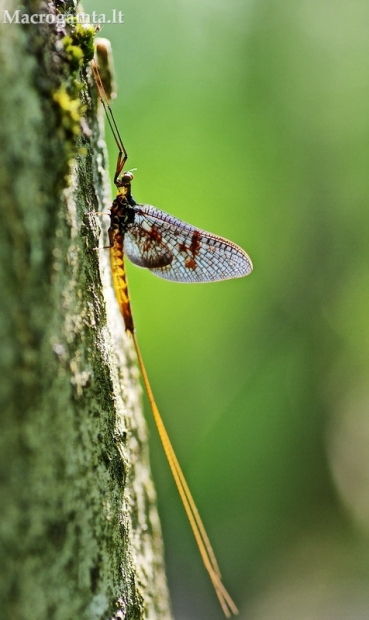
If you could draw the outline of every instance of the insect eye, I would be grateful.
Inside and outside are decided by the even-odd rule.
[[[123,184],[127,184],[131,182],[133,179],[134,178],[132,172],[128,171],[126,173],[125,171],[121,178],[121,180]]]
[[[116,183],[117,187],[128,187],[133,179],[133,174],[130,172],[124,172],[121,176],[117,181]]]

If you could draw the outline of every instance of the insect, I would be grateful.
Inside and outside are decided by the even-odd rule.
[[[227,617],[238,613],[238,609],[223,584],[218,564],[202,521],[173,449],[154,398],[137,340],[131,308],[124,261],[125,255],[137,266],[149,269],[154,274],[164,279],[185,283],[210,282],[246,276],[252,272],[252,263],[245,251],[232,242],[186,223],[150,205],[137,203],[131,193],[132,172],[123,170],[128,157],[106,94],[96,62],[92,61],[91,65],[96,84],[118,151],[117,163],[114,177],[117,193],[110,211],[109,244],[113,283],[120,310],[124,320],[126,330],[132,337],[143,381],[161,441],[204,564],[208,572],[222,608]]]

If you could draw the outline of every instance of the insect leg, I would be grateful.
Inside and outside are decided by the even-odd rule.
[[[128,155],[123,143],[119,130],[116,123],[114,115],[110,106],[108,97],[105,91],[96,61],[92,59],[91,66],[94,78],[106,116],[109,125],[118,149],[118,155],[115,175],[113,180],[115,184],[120,174],[123,169],[128,157]]]

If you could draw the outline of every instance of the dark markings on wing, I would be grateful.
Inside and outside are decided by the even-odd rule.
[[[127,225],[127,230],[124,236],[124,250],[128,258],[137,266],[150,269],[167,267],[173,260],[173,255],[170,249],[165,242],[159,226],[155,223],[142,221],[140,225],[136,225],[136,223]]]
[[[160,277],[168,280],[186,283],[207,282],[215,281],[246,276],[252,271],[252,264],[251,260],[244,250],[232,242],[186,223],[150,205],[142,205],[138,204],[134,207],[136,212],[133,223],[128,224],[124,239],[124,250],[129,259],[138,266],[147,268]]]

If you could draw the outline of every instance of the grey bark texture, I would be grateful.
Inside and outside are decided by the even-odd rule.
[[[0,24],[0,144],[0,482],[1,486],[0,553],[0,618],[6,620],[52,620],[128,618],[171,619],[163,561],[161,535],[148,459],[146,426],[141,410],[139,377],[131,344],[126,336],[110,283],[107,252],[93,251],[100,243],[100,219],[89,212],[106,211],[110,204],[105,167],[105,153],[96,118],[97,104],[86,59],[85,43],[78,44],[73,26]],[[58,13],[57,5],[25,2],[22,11]],[[8,3],[0,8],[13,12],[17,7]],[[81,49],[85,58],[78,60]]]

